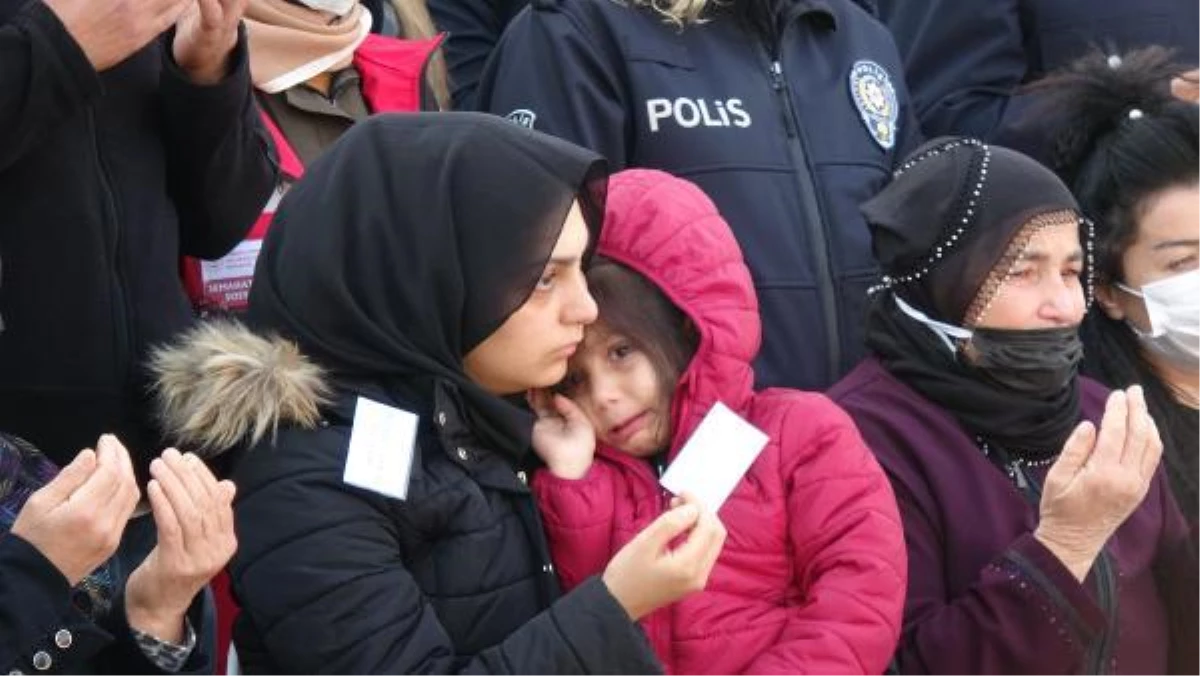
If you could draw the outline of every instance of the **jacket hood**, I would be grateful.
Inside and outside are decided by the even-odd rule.
[[[330,389],[321,370],[304,356],[293,343],[276,336],[264,337],[233,321],[222,320],[201,324],[185,333],[172,344],[158,348],[151,354],[150,367],[154,381],[156,413],[169,441],[205,457],[212,457],[239,445],[253,446],[284,423],[312,429],[319,422],[321,405],[327,403]]]
[[[610,177],[605,221],[597,252],[644,275],[692,320],[699,335],[697,350],[679,382],[672,403],[673,432],[670,450],[674,454],[717,400],[743,414],[753,393],[754,376],[751,364],[761,345],[761,324],[752,279],[732,231],[711,200],[695,184],[657,170],[626,170]]]

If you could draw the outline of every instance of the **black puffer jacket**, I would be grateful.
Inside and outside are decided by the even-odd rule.
[[[222,326],[157,359],[164,402],[210,402],[211,409],[179,408],[190,421],[222,421],[207,427],[213,438],[249,429],[257,416],[288,415],[273,442],[269,438],[244,453],[235,472],[240,494],[235,508],[240,548],[231,566],[234,592],[243,609],[234,631],[239,658],[247,672],[362,673],[651,673],[661,669],[644,637],[598,578],[561,598],[534,503],[519,471],[505,454],[479,445],[465,424],[466,409],[450,383],[437,383],[433,402],[399,400],[377,391],[341,391],[326,398],[333,403],[318,405],[323,384],[313,368],[283,343],[269,343],[241,329]],[[421,422],[406,501],[349,486],[342,480],[358,394],[385,404],[420,413]],[[217,364],[256,365],[235,374]],[[179,430],[189,422],[169,419],[169,426]]]

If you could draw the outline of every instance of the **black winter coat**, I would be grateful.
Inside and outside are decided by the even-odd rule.
[[[281,428],[275,443],[265,442],[246,452],[236,472],[240,495],[235,508],[240,547],[231,567],[234,592],[242,607],[233,638],[246,672],[363,673],[649,673],[661,670],[644,636],[598,578],[561,598],[539,517],[522,473],[504,455],[479,446],[465,425],[451,386],[441,385],[430,415],[422,416],[406,501],[349,486],[342,481],[356,402],[355,394],[342,393],[316,429]],[[370,398],[408,410],[429,409],[375,394]]]
[[[0,0],[0,256],[3,260],[0,311],[6,326],[0,337],[0,428],[29,440],[61,467],[105,432],[116,433],[132,451],[144,457],[160,449],[143,413],[145,377],[139,366],[149,346],[171,338],[194,319],[179,276],[180,254],[212,259],[223,255],[244,238],[276,183],[268,139],[253,104],[244,35],[235,51],[230,75],[213,86],[194,85],[171,58],[172,32],[162,36],[114,67],[98,74],[56,15],[39,0]]]

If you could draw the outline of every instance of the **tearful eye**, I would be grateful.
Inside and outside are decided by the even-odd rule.
[[[634,349],[632,345],[628,343],[620,343],[611,348],[610,354],[613,359],[620,360],[625,359],[633,353]]]

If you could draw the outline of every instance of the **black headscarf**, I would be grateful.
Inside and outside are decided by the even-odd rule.
[[[903,312],[895,301],[897,296],[932,319],[961,326],[968,308],[1019,232],[1035,216],[1064,211],[1078,212],[1078,207],[1068,188],[1050,171],[1023,154],[970,139],[944,138],[925,143],[903,164],[892,183],[861,207],[872,232],[874,253],[885,275],[883,288],[872,297],[867,322],[867,344],[892,374],[955,416],[968,431],[1023,459],[1040,459],[1057,452],[1079,420],[1078,380],[1074,378],[1067,388],[1038,397],[1016,392],[989,379],[962,357],[961,349],[952,353],[932,330]]]
[[[449,388],[461,403],[473,433],[500,450],[520,454],[527,448],[532,419],[522,409],[481,389],[463,373],[463,357],[496,330],[529,298],[556,244],[573,201],[578,200],[595,242],[603,216],[606,171],[600,156],[576,146],[488,115],[469,113],[375,115],[353,127],[313,165],[282,200],[260,255],[249,300],[249,320],[257,327],[274,330],[290,338],[341,381],[355,387],[381,388],[419,407],[430,407],[436,388]]]

